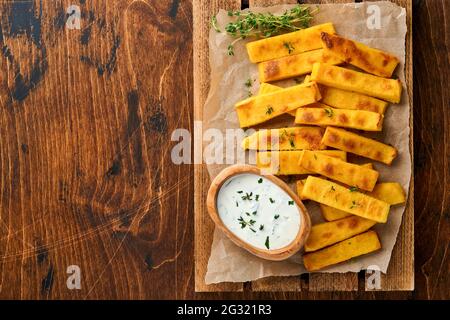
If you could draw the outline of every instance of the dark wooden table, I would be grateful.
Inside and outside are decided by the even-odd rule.
[[[193,166],[173,164],[170,159],[172,131],[177,128],[193,129],[192,22],[192,5],[190,1],[75,0],[71,1],[48,1],[1,0],[0,6],[0,299],[68,299],[293,298],[351,298],[450,299],[449,259],[450,209],[449,49],[449,2],[445,0],[414,1],[414,60],[415,246],[416,288],[415,292],[327,293],[194,293],[193,224]],[[69,290],[66,283],[69,276],[67,270],[70,265],[80,266],[81,274],[81,290]],[[66,29],[66,21],[77,19],[77,12],[66,8],[73,4],[80,7],[80,29]]]

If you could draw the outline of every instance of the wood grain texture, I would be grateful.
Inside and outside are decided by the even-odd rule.
[[[291,276],[287,277],[268,277],[259,279],[250,283],[250,290],[257,292],[292,292],[290,291],[297,292],[302,291],[302,286],[306,285],[304,281],[298,276]]]
[[[309,284],[308,289],[311,291],[358,291],[358,273],[352,273],[313,273],[309,275]]]
[[[449,170],[450,156],[450,119],[449,110],[450,92],[449,88],[450,78],[449,56],[450,42],[448,31],[450,27],[449,15],[450,5],[448,1],[423,1],[414,1],[413,16],[414,57],[413,61],[415,77],[414,82],[414,118],[415,182],[415,268],[416,272],[414,298],[419,299],[449,299],[450,271],[449,245],[450,241],[450,174]],[[432,57],[427,62],[426,57]]]
[[[223,283],[211,285],[206,285],[204,281],[206,273],[208,260],[210,255],[214,229],[214,225],[207,213],[206,204],[206,196],[211,182],[207,171],[205,165],[195,165],[194,172],[194,184],[197,188],[194,197],[194,215],[195,233],[194,237],[195,247],[195,290],[200,292],[217,291],[242,291],[244,286],[240,283]],[[194,0],[193,5],[194,29],[193,33],[194,45],[194,120],[203,120],[203,108],[209,89],[209,48],[208,43],[209,27],[212,16],[216,14],[219,9],[232,10],[237,10],[241,8],[241,4],[240,0],[226,0],[208,1]]]
[[[450,4],[445,0],[413,0],[414,65],[415,77],[414,89],[415,239],[415,290],[411,292],[364,292],[364,287],[352,292],[308,292],[307,279],[301,277],[300,292],[257,292],[252,284],[245,284],[241,292],[215,292],[195,293],[194,240],[194,167],[172,165],[167,157],[169,134],[176,127],[192,128],[193,112],[192,3],[187,0],[161,2],[121,0],[63,1],[19,1],[2,0],[0,6],[0,188],[0,298],[57,299],[174,299],[178,298],[199,299],[450,299],[449,252],[450,175],[448,170],[450,147],[448,104],[449,98],[449,60],[448,15]],[[81,30],[66,30],[64,26],[66,18],[65,9],[72,3],[79,4],[82,12]],[[66,268],[72,264],[80,265],[82,273],[82,290],[68,290]],[[30,23],[41,25],[40,33],[26,26]],[[29,8],[26,3],[33,3],[33,15],[28,15]],[[205,57],[193,56],[206,64]],[[136,90],[139,103],[135,108],[136,94]]]
[[[2,81],[0,88],[0,170],[1,174],[0,215],[0,298],[41,299],[159,298],[184,296],[193,278],[190,270],[181,273],[179,269],[192,265],[193,246],[188,236],[192,235],[193,171],[190,166],[176,166],[170,160],[170,132],[178,127],[191,128],[192,62],[192,11],[190,2],[105,1],[75,1],[81,10],[81,29],[66,29],[67,9],[74,1],[8,1],[0,1]],[[82,290],[68,290],[66,268],[77,264],[81,269]]]

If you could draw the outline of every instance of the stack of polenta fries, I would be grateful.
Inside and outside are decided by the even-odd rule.
[[[259,94],[237,103],[235,107],[241,128],[258,125],[283,114],[293,115],[298,126],[275,129],[262,129],[244,139],[242,148],[257,151],[257,166],[277,175],[308,175],[296,182],[299,198],[319,202],[323,217],[327,222],[313,226],[305,247],[304,264],[307,270],[314,271],[381,249],[381,244],[375,231],[368,230],[377,223],[387,223],[390,206],[405,203],[405,193],[398,182],[378,182],[379,174],[371,163],[360,165],[347,162],[347,152],[389,165],[397,157],[397,151],[394,147],[363,136],[349,130],[381,131],[385,112],[389,102],[399,104],[403,87],[400,81],[391,77],[399,62],[397,58],[387,53],[337,35],[331,22],[302,30],[247,43],[247,50],[251,61],[258,64],[260,83]],[[303,83],[285,88],[266,83],[305,75]]]

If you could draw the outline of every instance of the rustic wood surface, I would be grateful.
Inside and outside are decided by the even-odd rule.
[[[108,299],[205,298],[352,299],[372,298],[389,299],[449,299],[449,291],[449,161],[450,157],[448,101],[449,65],[448,15],[450,4],[445,0],[414,0],[414,58],[415,242],[415,290],[411,292],[306,292],[303,287],[307,279],[292,282],[301,292],[263,292],[265,283],[240,285],[242,293],[195,293],[194,238],[194,166],[172,164],[169,157],[174,142],[170,142],[170,133],[176,128],[193,129],[193,95],[193,59],[202,59],[193,55],[192,32],[194,23],[202,18],[195,15],[191,1],[82,0],[68,1],[45,1],[1,0],[0,6],[0,225],[0,299]],[[66,30],[67,8],[75,3],[81,8],[81,30]],[[82,290],[68,290],[66,268],[71,265],[81,266]],[[222,7],[234,1],[214,0],[214,7]],[[236,290],[236,285],[225,285],[221,287]]]

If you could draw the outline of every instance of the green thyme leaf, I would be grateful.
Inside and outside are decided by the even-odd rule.
[[[293,148],[295,148],[295,143],[293,137],[291,137],[289,138],[290,146]]]
[[[238,218],[239,224],[240,224],[242,229],[246,227],[245,226],[247,225],[247,222],[241,217]]]
[[[251,219],[252,220],[246,221],[243,217],[239,217],[238,220],[239,224],[240,224],[242,229],[246,227],[247,226],[249,226],[249,228],[254,225],[256,221]]]
[[[252,200],[252,196],[253,194],[251,191],[250,193],[246,193],[245,195],[241,197],[243,201],[244,200]]]
[[[267,249],[270,249],[269,236],[267,236],[265,241],[265,245]]]
[[[214,15],[211,19],[211,24],[213,28],[214,28],[216,32],[220,33],[222,32],[217,25],[217,17]]]
[[[234,47],[231,43],[227,48],[227,54],[230,56],[234,56]]]
[[[351,204],[350,209],[352,209],[360,205],[357,203],[355,203],[357,202],[353,200],[352,202],[352,206]]]
[[[324,110],[327,116],[331,118],[332,117],[334,113],[332,109],[330,108],[325,108]]]
[[[283,45],[288,51],[289,54],[291,54],[295,49],[292,44],[291,42],[284,42]]]

